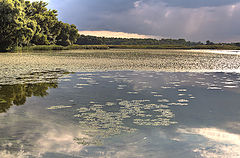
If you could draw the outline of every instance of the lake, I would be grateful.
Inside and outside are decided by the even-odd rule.
[[[0,157],[7,158],[33,158],[37,157],[50,158],[113,157],[119,158],[124,157],[139,158],[143,157],[164,158],[185,158],[240,157],[240,106],[239,102],[240,90],[240,57],[236,51],[186,50],[76,50],[68,51],[10,53],[0,54]]]

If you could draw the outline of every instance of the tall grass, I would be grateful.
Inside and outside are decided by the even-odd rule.
[[[193,46],[175,45],[72,45],[64,47],[65,46],[53,45],[36,45],[38,46],[34,46],[20,47],[16,48],[15,51],[41,51],[60,50],[66,50],[85,49],[206,49],[233,50],[240,50],[240,47],[231,45],[199,45]]]
[[[109,48],[116,49],[215,49],[232,50],[240,50],[240,47],[231,45],[200,45],[192,46],[176,45],[109,45]]]
[[[191,47],[193,49],[219,49],[222,50],[220,49],[225,50],[240,50],[240,47],[239,46],[229,45],[199,45]]]
[[[185,49],[189,48],[187,46],[179,45],[109,45],[109,48],[116,49]]]
[[[36,46],[32,46],[22,47],[18,47],[18,48],[14,50],[17,51],[33,51],[35,50],[42,51],[59,50],[65,50],[82,49],[109,49],[109,47],[105,45],[72,45],[68,46],[64,47],[66,46],[52,45],[38,45]]]

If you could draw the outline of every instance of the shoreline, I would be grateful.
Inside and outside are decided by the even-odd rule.
[[[33,51],[43,51],[60,50],[58,51],[65,50],[90,50],[100,50],[119,49],[140,49],[165,50],[163,49],[170,50],[234,50],[240,50],[240,47],[236,46],[226,45],[206,45],[192,46],[188,46],[168,45],[72,45],[68,46],[52,45],[37,45],[35,46],[19,47],[12,51],[8,51],[11,52],[19,52],[24,51],[22,52]],[[9,53],[7,52],[0,52],[1,53]]]

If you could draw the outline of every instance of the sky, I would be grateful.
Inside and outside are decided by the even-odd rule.
[[[76,25],[80,31],[91,33],[102,33],[107,32],[109,35],[109,31],[125,33],[125,35],[128,33],[142,36],[143,37],[168,38],[184,38],[193,41],[204,41],[208,40],[216,42],[236,42],[240,41],[240,0],[60,0],[48,0],[49,4],[49,8],[59,10],[59,17],[62,21]],[[103,31],[101,32],[95,32],[97,31]]]

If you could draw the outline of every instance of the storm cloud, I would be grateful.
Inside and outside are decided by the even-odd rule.
[[[239,19],[240,15],[240,0],[181,0],[63,0],[59,1],[55,0],[50,0],[50,8],[54,8],[58,10],[60,19],[66,22],[76,24],[79,30],[84,31],[113,31],[139,34],[170,38],[186,38],[187,40],[198,41],[204,41],[209,40],[219,42],[231,42],[240,41],[240,23]]]

